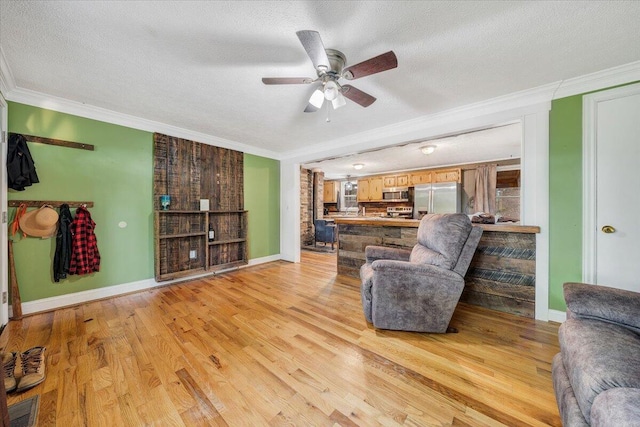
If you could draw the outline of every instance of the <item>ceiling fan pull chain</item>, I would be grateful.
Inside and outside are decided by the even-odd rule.
[[[330,115],[331,109],[331,104],[328,102],[325,103],[327,111],[327,116],[326,121],[327,123],[331,122],[331,113]]]

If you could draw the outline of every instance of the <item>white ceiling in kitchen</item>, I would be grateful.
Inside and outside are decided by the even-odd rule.
[[[434,140],[412,142],[398,146],[331,159],[323,160],[304,164],[304,168],[321,170],[325,175],[325,179],[343,179],[348,176],[355,177],[404,170],[419,169],[484,162],[498,160],[505,160],[520,159],[521,153],[522,128],[520,122],[497,127]],[[423,154],[420,149],[428,144],[436,147],[434,153],[427,155]],[[364,164],[363,168],[355,171],[353,164]]]

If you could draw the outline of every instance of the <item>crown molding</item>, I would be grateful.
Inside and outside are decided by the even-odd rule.
[[[280,154],[272,151],[203,133],[134,116],[54,96],[31,90],[14,87],[13,91],[9,90],[5,97],[7,100],[82,117],[150,132],[158,132],[207,144],[239,151],[250,154],[279,160]]]
[[[6,99],[8,93],[15,89],[16,85],[11,71],[5,57],[4,52],[0,45],[0,92]]]
[[[630,63],[570,79],[563,80],[552,99],[557,99],[603,89],[640,80],[640,61]]]

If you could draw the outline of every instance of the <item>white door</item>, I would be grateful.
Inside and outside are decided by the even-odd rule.
[[[585,238],[584,242],[585,266],[583,279],[587,282],[640,292],[640,84],[610,90],[585,97],[585,167],[589,166],[593,174],[585,169],[585,202],[589,202],[591,206],[585,206]]]
[[[8,323],[8,303],[7,299],[8,291],[8,245],[7,247],[8,238],[6,217],[7,205],[7,170],[6,166],[7,142],[8,138],[7,129],[8,107],[1,93],[0,96],[0,140],[2,140],[0,158],[0,254],[0,324],[5,325]]]

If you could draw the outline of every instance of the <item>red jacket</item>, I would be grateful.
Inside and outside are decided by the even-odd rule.
[[[75,217],[70,227],[72,235],[72,255],[70,263],[69,274],[83,275],[99,271],[100,263],[100,256],[97,245],[97,240],[94,232],[96,223],[91,219],[89,211],[83,207],[79,207],[76,211]]]

